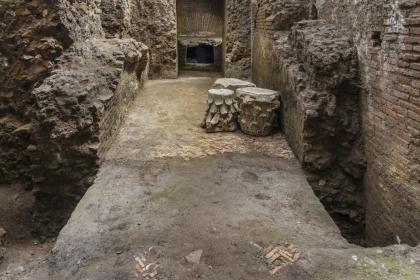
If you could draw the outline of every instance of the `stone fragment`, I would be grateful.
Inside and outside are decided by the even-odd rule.
[[[249,87],[236,90],[236,95],[238,99],[240,114],[239,121],[242,132],[252,136],[269,136],[278,125],[278,110],[280,107],[279,92],[255,87]]]
[[[186,262],[191,264],[198,265],[201,259],[202,253],[203,255],[203,250],[198,250],[191,253],[185,257]]]
[[[208,104],[208,108],[204,120],[201,125],[202,128],[205,128],[208,133],[219,132],[232,132],[236,130],[238,126],[238,112],[237,107],[231,105],[235,102],[235,96],[234,91],[227,89],[209,89]]]
[[[252,87],[256,87],[256,85],[255,84],[248,81],[238,79],[234,78],[221,78],[216,80],[213,86],[215,88],[220,88],[233,90],[235,91],[240,88]]]

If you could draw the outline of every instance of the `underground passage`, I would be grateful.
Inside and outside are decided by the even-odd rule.
[[[66,0],[53,1],[0,0],[0,280],[28,279],[155,280],[178,279],[233,280],[246,279],[331,279],[420,280],[420,44],[418,15],[420,4],[415,1],[263,0],[102,0],[98,1]]]

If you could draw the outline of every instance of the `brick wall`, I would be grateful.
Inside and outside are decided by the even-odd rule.
[[[397,239],[415,246],[420,240],[420,143],[420,30],[420,2],[412,0],[380,0],[376,1],[326,0],[300,1],[285,0],[281,1],[260,0],[254,1],[253,38],[253,78],[259,85],[275,89],[284,83],[290,73],[285,73],[281,61],[280,50],[275,46],[288,36],[290,27],[293,23],[306,18],[318,17],[350,36],[357,48],[360,91],[360,107],[363,130],[363,139],[367,160],[367,172],[364,178],[364,206],[366,210],[366,232],[369,245],[385,245],[397,242]],[[286,133],[295,152],[303,162],[306,147],[302,145],[304,128],[296,126],[296,129],[289,129]],[[291,102],[284,111],[296,109],[297,104]],[[297,112],[294,117],[297,121],[303,117]],[[288,117],[284,115],[286,130]]]
[[[363,243],[364,217],[361,195],[362,180],[365,168],[361,136],[360,112],[358,104],[360,91],[357,87],[357,58],[356,51],[350,38],[343,35],[337,27],[322,21],[303,21],[317,17],[316,9],[307,1],[295,0],[276,1],[272,0],[260,0],[253,3],[253,80],[260,86],[279,90],[282,94],[282,120],[284,132],[294,152],[307,172],[309,181],[331,215],[339,225],[345,237],[356,243]]]
[[[352,35],[358,48],[362,85],[365,90],[362,101],[365,139],[368,167],[365,179],[365,195],[367,234],[370,245],[385,245],[396,242],[398,238],[404,242],[415,246],[420,240],[420,66],[420,2],[411,0],[371,1],[360,1],[355,6],[354,1],[326,0],[316,3],[320,17],[340,26]]]

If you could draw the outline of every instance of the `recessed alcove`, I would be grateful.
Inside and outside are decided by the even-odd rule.
[[[205,44],[201,44],[198,46],[192,47],[188,47],[187,50],[186,62],[188,63],[209,64],[214,64],[215,60],[214,59],[214,47],[210,45]]]
[[[223,0],[177,0],[177,7],[178,33],[178,62],[180,70],[222,70],[223,44],[223,27],[224,18],[223,11],[224,4]]]

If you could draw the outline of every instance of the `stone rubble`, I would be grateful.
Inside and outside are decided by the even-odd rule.
[[[196,250],[185,257],[186,262],[190,264],[197,265],[200,263],[201,257],[203,253],[203,250]]]

